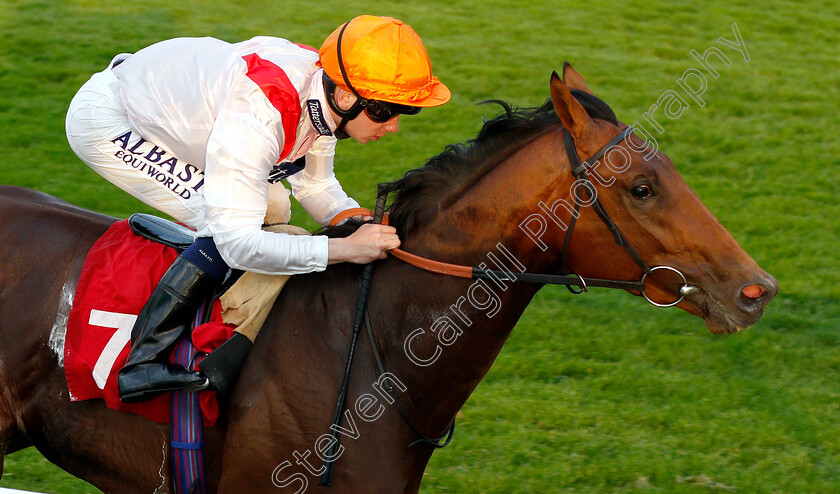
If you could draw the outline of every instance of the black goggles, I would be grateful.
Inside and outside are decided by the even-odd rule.
[[[372,121],[379,123],[383,123],[388,121],[401,114],[408,115],[415,115],[422,111],[420,107],[411,106],[374,100],[363,100],[362,104],[367,115]]]

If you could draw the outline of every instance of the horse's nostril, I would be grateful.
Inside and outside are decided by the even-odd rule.
[[[754,313],[761,310],[774,298],[778,291],[778,284],[774,278],[768,276],[766,279],[759,280],[744,287],[740,290],[737,299],[738,306],[744,311],[748,313]]]
[[[766,291],[758,285],[754,284],[743,288],[742,293],[744,296],[750,299],[757,299],[762,296]]]

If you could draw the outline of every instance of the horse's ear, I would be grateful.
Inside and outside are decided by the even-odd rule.
[[[569,88],[580,90],[593,95],[594,94],[587,86],[583,78],[571,65],[567,60],[563,67],[563,79]]]
[[[591,120],[588,114],[581,104],[572,96],[570,90],[556,72],[552,72],[550,87],[551,96],[554,108],[563,125],[571,134],[576,139],[582,138],[589,126]]]

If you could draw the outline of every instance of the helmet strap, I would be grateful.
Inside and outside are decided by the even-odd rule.
[[[337,56],[339,68],[343,79],[346,85],[356,97],[354,104],[347,110],[341,109],[335,97],[336,85],[329,77],[324,70],[323,75],[323,81],[328,103],[331,109],[342,119],[334,133],[338,139],[345,139],[350,137],[344,129],[347,123],[351,120],[355,119],[364,109],[368,104],[368,100],[364,98],[358,93],[350,82],[347,76],[343,61],[341,46],[341,42],[344,32],[351,21],[347,21],[342,27],[337,40]]]
[[[366,99],[358,97],[352,106],[348,109],[342,109],[338,103],[336,96],[337,84],[323,71],[323,83],[327,101],[330,108],[335,114],[341,117],[341,121],[333,134],[339,139],[345,139],[350,137],[344,130],[347,123],[351,120],[355,119],[364,109],[368,102]]]
[[[337,39],[337,59],[342,77],[345,83],[352,93],[357,97],[357,101],[366,101],[355,89],[350,82],[348,77],[343,63],[343,59],[341,47],[341,42],[345,31],[347,27],[351,21],[347,21],[342,27]]]

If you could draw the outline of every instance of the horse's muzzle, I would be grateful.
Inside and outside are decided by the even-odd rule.
[[[712,289],[696,288],[686,295],[686,300],[699,308],[710,332],[717,334],[729,334],[736,333],[753,325],[762,317],[765,307],[777,295],[779,288],[778,283],[775,278],[765,273],[761,274],[748,282],[737,284],[737,288],[724,291],[719,291]]]

